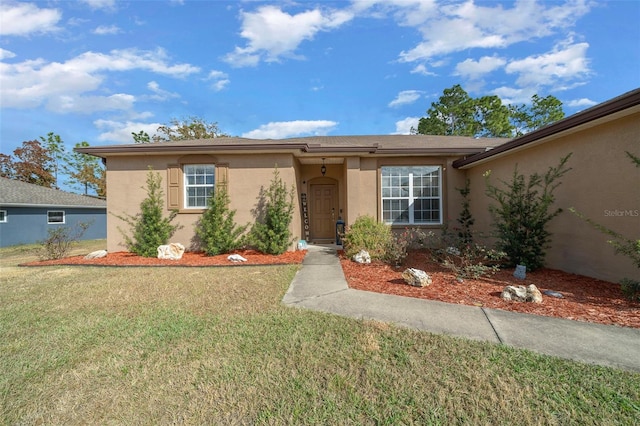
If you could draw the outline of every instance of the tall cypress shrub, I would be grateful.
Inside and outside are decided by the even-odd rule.
[[[208,208],[203,214],[196,226],[195,232],[200,240],[201,247],[206,254],[211,255],[215,255],[227,253],[242,246],[242,235],[245,231],[248,225],[238,227],[234,220],[236,211],[229,209],[230,199],[225,185],[221,185],[215,188],[214,194],[209,200]]]

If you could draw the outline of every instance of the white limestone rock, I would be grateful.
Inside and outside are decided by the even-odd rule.
[[[227,259],[230,261],[235,263],[242,262],[246,262],[247,260],[247,259],[238,254],[232,254],[227,257]]]
[[[167,245],[162,245],[158,247],[157,252],[158,250],[158,259],[175,260],[181,259],[185,251],[185,247],[180,243],[171,243]]]
[[[538,288],[532,284],[526,287],[522,285],[516,286],[506,286],[502,292],[501,297],[503,300],[510,301],[528,302],[537,303],[542,303],[542,295]]]
[[[103,258],[107,256],[107,250],[99,250],[90,253],[85,256],[84,259],[92,259]]]
[[[412,268],[407,268],[402,274],[403,278],[407,284],[418,287],[424,287],[430,285],[432,281],[431,277],[424,271],[418,269]]]
[[[353,261],[360,264],[369,264],[371,263],[371,259],[370,255],[367,251],[363,249],[355,255],[353,257]]]

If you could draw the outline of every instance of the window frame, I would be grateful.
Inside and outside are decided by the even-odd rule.
[[[7,210],[0,210],[0,223],[7,223],[8,221],[8,215]]]
[[[444,168],[442,164],[424,164],[388,164],[380,166],[380,178],[379,182],[380,186],[380,207],[381,221],[392,226],[442,226],[444,214],[443,174]],[[419,191],[430,190],[437,189],[437,195],[415,196],[415,179],[420,177],[416,175],[415,170],[420,168],[430,168],[435,169],[428,172],[430,174],[437,172],[437,186],[418,186]],[[415,216],[415,204],[416,200],[436,200],[438,204],[437,212],[439,218],[435,221],[431,220],[427,221],[416,221]],[[397,186],[385,185],[385,178],[390,179],[394,177],[384,172],[389,169],[408,169],[405,177],[402,173],[397,177],[400,179],[406,178],[408,180],[406,188],[407,195],[390,195],[385,196],[385,189],[389,191],[400,190],[404,188],[401,180]],[[400,221],[396,218],[387,219],[384,217],[394,210],[385,209],[385,201],[392,201],[394,200],[402,201],[406,200],[407,204],[408,216],[407,221]]]
[[[66,214],[64,210],[48,210],[47,213],[47,224],[54,225],[61,225],[66,224]],[[51,217],[52,213],[61,213],[62,215],[62,221],[51,221]]]
[[[208,206],[209,200],[214,194],[216,186],[216,171],[217,167],[215,163],[188,163],[182,165],[182,204],[181,208],[190,211],[198,211],[205,210]],[[190,188],[211,188],[209,195],[205,195],[205,205],[190,206],[189,203],[190,196],[189,191]],[[186,171],[190,168],[196,168],[199,167],[204,167],[205,169],[204,177],[205,183],[198,184],[198,183],[189,184],[189,178],[190,174]],[[206,183],[207,177],[212,176],[212,183]],[[211,168],[211,173],[207,173],[206,168]],[[198,174],[193,172],[193,175],[197,180]],[[190,197],[203,198],[201,196],[195,195]]]

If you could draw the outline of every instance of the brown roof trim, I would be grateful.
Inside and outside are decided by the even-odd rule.
[[[220,145],[213,144],[201,145],[183,145],[177,146],[173,144],[153,143],[146,144],[128,145],[126,151],[123,151],[123,145],[112,145],[100,147],[73,148],[76,152],[93,155],[101,157],[108,154],[124,154],[128,155],[132,153],[169,153],[178,151],[181,152],[200,152],[204,151],[208,152],[215,151],[255,151],[267,149],[298,150],[307,150],[307,144],[267,144],[263,143],[257,144]]]
[[[556,122],[540,129],[533,131],[488,151],[479,153],[466,158],[454,161],[452,164],[454,168],[461,168],[477,162],[523,146],[550,136],[610,115],[624,110],[640,104],[640,89],[636,89],[622,95]]]

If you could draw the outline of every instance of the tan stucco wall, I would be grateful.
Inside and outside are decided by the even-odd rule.
[[[491,181],[496,183],[501,179],[510,182],[516,162],[520,172],[527,176],[534,172],[545,173],[549,167],[557,165],[561,157],[573,152],[568,164],[573,169],[561,179],[561,184],[555,192],[557,206],[565,211],[550,222],[548,230],[553,234],[551,247],[547,253],[546,262],[548,267],[616,282],[625,277],[640,279],[638,270],[627,257],[614,254],[612,247],[607,243],[607,237],[567,210],[573,207],[595,221],[630,238],[640,238],[640,168],[635,167],[626,155],[625,150],[640,156],[640,113],[632,115],[554,139],[542,144],[473,167],[467,171],[472,183],[471,207],[476,220],[476,229],[486,232],[491,230],[491,219],[487,209],[491,200],[484,194],[485,188],[483,173],[491,169]]]
[[[146,178],[149,165],[162,176],[165,201],[167,196],[167,166],[178,162],[178,156],[147,156],[145,157],[113,157],[108,160],[107,185],[109,193],[108,202],[107,232],[108,238],[107,247],[108,251],[119,251],[126,250],[123,239],[118,227],[125,231],[129,230],[129,226],[115,216],[125,214],[136,215],[139,211],[140,202],[146,197]],[[252,211],[256,206],[261,187],[268,188],[273,177],[274,168],[277,163],[280,176],[289,188],[296,185],[296,176],[293,164],[293,156],[289,154],[279,155],[256,155],[252,156],[232,155],[221,155],[212,157],[218,162],[228,164],[228,187],[231,198],[230,208],[236,210],[235,220],[237,224],[254,223]],[[183,226],[171,238],[171,242],[179,242],[190,248],[194,233],[194,226],[200,215],[199,213],[179,213],[174,222]],[[296,194],[294,201],[295,208],[292,225],[295,237],[299,238],[300,233],[295,231],[300,229],[301,225],[299,209],[299,198]]]

